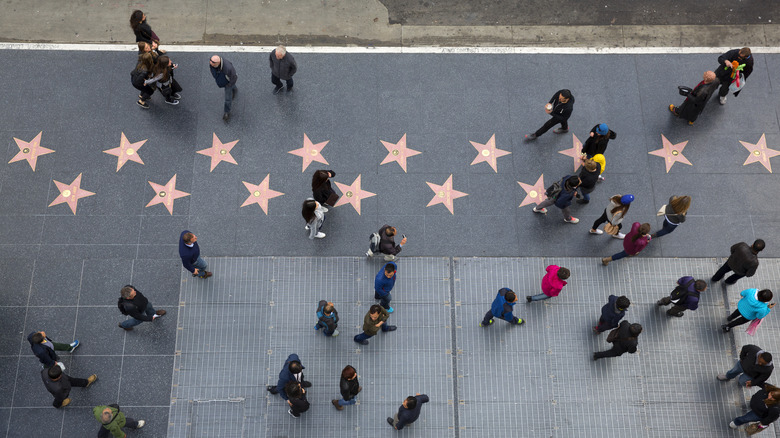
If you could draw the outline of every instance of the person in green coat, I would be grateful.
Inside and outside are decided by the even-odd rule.
[[[122,430],[122,428],[140,429],[145,425],[145,420],[135,420],[126,416],[120,409],[118,405],[113,404],[108,406],[104,405],[93,407],[93,413],[97,421],[101,423],[101,428],[98,434],[98,438],[107,438],[111,436],[118,438],[125,438],[126,434]]]
[[[397,327],[386,323],[390,315],[386,309],[379,305],[374,304],[370,307],[369,312],[364,316],[363,333],[357,335],[353,338],[355,342],[364,345],[368,345],[369,343],[368,339],[378,334],[379,331],[386,332],[395,331]]]

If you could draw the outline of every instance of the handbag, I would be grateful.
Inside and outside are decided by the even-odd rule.
[[[746,434],[749,436],[753,435],[765,429],[766,428],[759,428],[760,422],[756,422],[748,425],[745,430]]]
[[[692,88],[685,86],[678,86],[678,91],[681,96],[688,96],[693,90]]]
[[[617,235],[619,231],[619,227],[608,222],[604,225],[604,230],[607,234],[612,235]]]
[[[667,206],[665,203],[658,211],[656,215],[659,216],[663,216],[665,215],[665,211]]]
[[[327,200],[324,203],[330,206],[335,206],[336,203],[339,199],[339,195],[338,195],[335,192],[331,193]]]
[[[607,342],[609,343],[613,343],[618,337],[618,330],[620,330],[616,328],[609,333],[606,339]]]
[[[762,323],[763,319],[764,318],[758,319],[751,320],[751,322],[747,329],[746,328],[746,333],[749,335],[754,336],[759,326]]]

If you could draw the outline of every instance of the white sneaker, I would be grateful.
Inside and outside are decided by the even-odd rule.
[[[737,429],[740,427],[736,425],[734,421],[732,421],[729,423],[729,427],[733,429]]]
[[[325,235],[327,234],[320,232],[318,232],[315,236],[315,238],[317,238],[321,239],[327,236]]]
[[[339,331],[338,330],[334,330],[333,334],[330,336],[335,337],[337,337],[339,335]]]
[[[368,257],[373,257],[374,253],[369,249],[368,249],[365,254]]]
[[[590,232],[588,233],[592,234],[599,235],[603,234],[603,230],[599,229],[592,229],[588,231]]]
[[[727,98],[727,96],[723,96],[719,98],[719,102],[721,105],[725,105]],[[733,422],[732,423],[733,425]]]
[[[575,224],[579,222],[579,219],[575,217],[571,217],[571,219],[565,219],[564,217],[564,222]]]
[[[600,175],[598,177],[598,182],[602,182],[605,181],[605,177],[604,177]]]
[[[323,205],[321,205],[320,208],[321,208],[323,212],[327,213],[330,210]]]
[[[535,213],[545,214],[547,213],[547,209],[545,208],[537,209],[535,206],[533,209],[534,214]]]
[[[145,421],[143,420],[138,420],[138,422],[137,429],[138,429],[142,428],[145,424]]]
[[[384,258],[385,261],[394,261],[396,260],[396,256],[394,255],[385,255]]]
[[[625,234],[619,232],[618,234],[614,235],[611,236],[614,238],[623,240],[625,238]]]
[[[309,225],[305,225],[304,229],[307,230],[311,229],[310,228]]]

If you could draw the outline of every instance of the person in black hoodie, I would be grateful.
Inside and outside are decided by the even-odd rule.
[[[618,297],[614,295],[610,295],[608,299],[608,303],[603,306],[601,312],[601,317],[599,318],[598,325],[593,327],[594,333],[599,334],[610,329],[618,327],[618,323],[625,315],[626,310],[630,305],[630,300],[625,296]]]
[[[345,405],[353,405],[357,402],[355,398],[362,389],[357,378],[357,374],[355,369],[351,365],[347,365],[342,372],[340,382],[340,391],[343,399],[333,399],[332,403],[335,408],[340,411],[343,410]]]
[[[229,119],[232,105],[232,101],[237,92],[236,81],[237,83],[237,74],[235,69],[230,62],[217,55],[213,55],[209,60],[210,71],[215,80],[218,87],[224,89],[225,98],[223,119],[226,123]]]
[[[152,305],[145,296],[131,285],[125,285],[120,292],[121,295],[118,304],[120,312],[124,315],[131,317],[120,323],[119,327],[127,331],[133,330],[133,327],[138,325],[145,321],[152,321],[166,314],[166,310],[155,310]]]
[[[570,207],[574,197],[579,197],[577,190],[581,183],[580,177],[574,175],[567,175],[561,179],[561,192],[552,198],[548,198],[533,208],[533,212],[543,214],[547,213],[546,207],[554,205],[562,210],[564,221],[568,223],[578,223],[579,219],[572,216],[570,212]]]
[[[730,84],[733,80],[731,76],[733,72],[733,61],[737,61],[738,65],[744,65],[742,71],[745,81],[749,77],[753,70],[754,62],[750,48],[745,47],[731,50],[723,54],[718,57],[718,68],[714,71],[720,81],[721,85],[718,93],[719,97],[719,101],[721,105],[725,105]],[[734,93],[735,98],[741,91],[741,89]]]
[[[333,207],[339,198],[331,186],[330,178],[335,177],[335,172],[331,170],[316,170],[312,178],[312,191],[314,200],[318,202],[322,205],[325,213],[329,210],[326,206]]]
[[[732,286],[738,280],[744,277],[752,277],[755,273],[759,264],[757,254],[765,249],[765,243],[762,239],[758,239],[749,247],[744,241],[733,245],[730,249],[730,256],[726,261],[711,278],[711,284],[722,280],[726,273],[733,271],[734,273],[726,279],[725,283]]]
[[[736,418],[728,425],[733,429],[738,429],[741,425],[752,422],[759,422],[756,428],[756,432],[765,429],[768,425],[777,420],[780,416],[780,407],[778,404],[780,401],[780,389],[770,384],[763,384],[760,390],[752,396],[749,406],[751,410],[744,415]]]
[[[717,379],[721,381],[727,381],[739,376],[738,383],[743,386],[748,387],[759,387],[763,385],[771,375],[774,368],[771,353],[765,351],[756,345],[749,344],[742,347],[740,354],[740,358],[732,369],[723,374],[718,375]]]
[[[581,183],[579,187],[579,191],[581,196],[576,202],[580,204],[588,204],[590,199],[590,194],[595,188],[597,182],[598,182],[601,171],[601,164],[589,158],[584,158],[580,171],[579,176]]]
[[[55,408],[61,408],[69,405],[71,401],[69,397],[70,391],[72,387],[82,387],[87,388],[97,380],[97,375],[93,374],[86,379],[71,377],[64,373],[60,367],[45,368],[41,372],[41,376],[46,389],[54,396],[54,400],[52,404]]]
[[[568,133],[568,120],[570,117],[573,109],[573,105],[575,100],[570,90],[563,89],[556,92],[545,107],[545,112],[551,115],[551,119],[546,122],[543,126],[533,133],[525,135],[525,141],[531,141],[536,139],[558,123],[562,126],[558,129],[556,129],[552,132],[559,134]]]
[[[302,387],[300,382],[294,381],[290,381],[285,386],[283,392],[287,394],[288,397],[287,402],[290,407],[288,413],[295,418],[299,418],[302,413],[308,411],[310,406],[309,402],[307,401],[305,389]]]
[[[642,326],[637,323],[630,324],[628,321],[622,321],[617,329],[613,330],[607,338],[607,342],[612,343],[613,347],[609,350],[601,352],[596,352],[592,355],[594,361],[601,358],[612,357],[617,357],[627,352],[632,354],[637,351],[638,341],[638,337],[642,330]]]

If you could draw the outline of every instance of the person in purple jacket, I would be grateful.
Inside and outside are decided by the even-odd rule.
[[[383,268],[375,275],[375,299],[380,300],[380,304],[388,313],[392,313],[395,310],[389,305],[392,298],[390,293],[394,286],[396,279],[397,266],[393,261],[385,264]]]
[[[698,307],[701,292],[707,291],[707,282],[703,280],[696,280],[691,276],[684,276],[677,280],[678,286],[673,290],[669,296],[664,297],[657,301],[658,306],[665,306],[671,304],[675,304],[666,312],[668,316],[683,317],[685,310],[695,311]]]
[[[197,276],[203,279],[211,277],[214,273],[207,271],[208,265],[200,256],[199,246],[197,242],[197,236],[185,229],[180,236],[179,247],[179,251],[183,266],[195,276]]]

